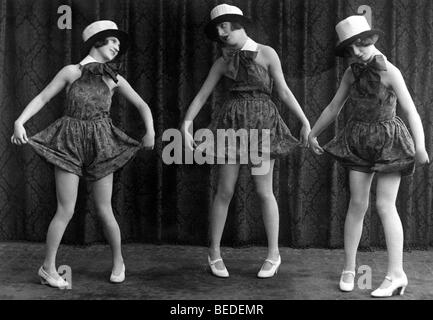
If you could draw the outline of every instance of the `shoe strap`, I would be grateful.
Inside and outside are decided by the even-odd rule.
[[[50,278],[56,281],[53,276],[52,276],[42,267],[40,268],[42,273],[45,277]],[[64,280],[63,277],[62,279]]]
[[[266,259],[265,262],[268,262],[273,265],[277,265],[279,261],[279,260],[274,261],[276,260]]]
[[[218,258],[214,260],[210,260],[210,264],[213,265],[215,265],[217,262],[222,261],[224,260],[222,258]]]
[[[392,282],[392,278],[389,276],[385,276],[385,279],[391,282]]]
[[[41,273],[47,276],[49,276],[49,275],[45,270],[42,265],[39,270],[40,270]]]
[[[355,272],[353,271],[346,270],[348,271],[344,270],[343,269],[342,275],[351,274],[354,278],[355,276]]]

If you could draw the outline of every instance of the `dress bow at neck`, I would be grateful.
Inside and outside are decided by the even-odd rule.
[[[376,94],[379,92],[381,79],[380,75],[380,71],[387,71],[385,59],[383,55],[375,55],[372,60],[367,63],[355,63],[351,64],[351,67],[355,80],[354,86],[355,85],[361,94]]]
[[[227,64],[227,71],[225,75],[229,78],[235,80],[237,77],[240,63],[247,63],[253,61],[256,57],[258,52],[256,51],[245,50],[237,49],[226,48],[222,48],[222,56],[224,60]]]
[[[118,81],[117,76],[119,68],[119,65],[115,63],[111,62],[103,63],[95,62],[91,62],[84,65],[83,68],[96,75],[107,76],[113,79],[113,80],[116,84]]]

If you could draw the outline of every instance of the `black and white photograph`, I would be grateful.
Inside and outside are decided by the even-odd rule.
[[[152,303],[158,318],[176,319],[263,318],[271,315],[271,300],[281,306],[293,300],[345,300],[396,301],[433,299],[433,28],[433,0],[0,0],[0,300],[132,300]]]

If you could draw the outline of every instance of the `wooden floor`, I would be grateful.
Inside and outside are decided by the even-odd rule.
[[[57,259],[57,266],[66,265],[71,268],[72,288],[68,290],[57,290],[40,284],[36,273],[44,258],[44,244],[24,242],[1,242],[0,247],[0,299],[47,299],[51,300],[64,299],[104,299],[177,300],[295,300],[302,299],[309,300],[370,299],[371,289],[368,288],[368,273],[362,274],[366,288],[357,286],[353,292],[349,293],[340,292],[337,285],[343,265],[343,250],[280,248],[282,263],[279,273],[273,279],[259,279],[255,276],[266,254],[266,247],[223,248],[223,256],[231,276],[227,279],[222,279],[211,276],[207,269],[207,251],[206,247],[168,245],[124,244],[123,251],[126,267],[126,280],[123,284],[113,285],[108,282],[111,266],[109,246],[101,244],[83,247],[68,245],[61,245]],[[390,299],[433,299],[433,250],[427,251],[413,251],[404,253],[404,265],[409,281],[409,285],[404,296],[393,297]],[[358,252],[358,266],[363,266],[364,270],[371,270],[372,289],[376,288],[382,281],[386,271],[386,251],[380,250],[373,252]]]

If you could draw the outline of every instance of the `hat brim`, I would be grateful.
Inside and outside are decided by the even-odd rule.
[[[378,29],[373,29],[371,30],[365,31],[356,35],[353,36],[341,42],[336,46],[335,51],[335,55],[342,57],[346,56],[345,55],[345,52],[348,46],[352,44],[354,42],[359,39],[363,39],[371,36],[376,35],[380,37],[384,35],[384,32]]]
[[[245,27],[249,26],[251,24],[251,20],[249,18],[242,15],[236,14],[224,14],[208,22],[208,24],[206,25],[204,30],[206,35],[210,40],[215,41],[219,41],[219,37],[218,32],[216,28],[217,25],[223,22],[237,22],[241,24]]]
[[[81,52],[82,56],[88,55],[90,50],[96,42],[105,40],[108,37],[116,37],[120,41],[120,45],[118,54],[117,54],[116,58],[124,54],[127,50],[129,46],[129,37],[127,33],[123,31],[115,29],[108,29],[97,33],[92,36],[83,43]]]

